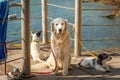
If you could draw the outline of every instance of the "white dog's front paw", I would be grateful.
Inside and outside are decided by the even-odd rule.
[[[106,72],[106,69],[102,68],[98,70],[101,70],[99,71]]]
[[[55,69],[51,64],[47,64],[50,69],[53,70]]]
[[[50,67],[51,70],[54,70],[54,67]]]
[[[109,66],[107,66],[105,67],[106,71],[106,72],[110,72],[110,70]]]
[[[106,68],[106,72],[111,72],[110,68],[108,68],[110,67]]]
[[[45,56],[43,55],[41,55],[40,58],[41,60],[45,60]]]
[[[36,61],[37,61],[41,63],[44,62],[44,61],[38,58],[38,59],[33,60]]]

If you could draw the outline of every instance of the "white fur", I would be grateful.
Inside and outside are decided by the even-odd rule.
[[[109,56],[107,59],[106,59],[102,61],[102,65],[98,64],[97,62],[98,58],[89,57],[91,58],[86,58],[82,60],[81,61],[78,65],[78,66],[82,66],[88,68],[94,68],[99,71],[104,71],[102,72],[110,71],[109,66],[105,63],[111,59]],[[96,62],[93,62],[94,61]],[[96,64],[93,64],[94,63]]]
[[[40,63],[36,65],[32,65],[32,70],[35,70],[41,67],[42,68],[49,67],[51,69],[55,69],[55,65],[57,65],[57,67],[54,73],[56,76],[58,73],[58,69],[63,69],[62,75],[68,75],[68,70],[71,60],[71,55],[70,57],[71,51],[71,44],[70,35],[68,31],[68,23],[65,19],[60,18],[54,19],[51,23],[51,30],[52,28],[51,37],[51,45],[53,52],[53,53],[52,55],[52,51],[46,62]],[[55,60],[54,59],[53,54],[55,55],[55,59],[57,60],[57,64],[55,64]],[[61,28],[61,32],[60,30]]]
[[[71,52],[71,44],[70,35],[68,31],[68,23],[65,19],[60,18],[54,19],[51,23],[52,30],[51,37],[51,44],[55,57],[57,61],[57,68],[55,72],[56,75],[58,73],[58,69],[63,69],[62,75],[68,75],[68,69],[70,64],[71,58],[70,54]],[[52,54],[52,52],[47,60],[47,65],[52,69],[56,68],[55,67],[55,62]]]
[[[36,33],[33,34],[32,32],[32,37],[31,48],[30,46],[31,50],[30,48],[31,52],[31,55],[33,59],[33,61],[37,61],[42,62],[42,58],[43,60],[45,58],[43,54],[41,53],[40,52],[40,44],[39,37],[37,37]]]

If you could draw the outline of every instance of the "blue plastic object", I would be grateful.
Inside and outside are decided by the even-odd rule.
[[[6,40],[7,28],[8,12],[9,12],[9,1],[5,0],[0,0],[0,62],[6,60],[7,56],[5,47],[6,43],[5,45]]]

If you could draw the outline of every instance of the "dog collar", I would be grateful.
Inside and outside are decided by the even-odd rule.
[[[36,42],[38,43],[40,42],[36,40],[32,40],[32,42]]]

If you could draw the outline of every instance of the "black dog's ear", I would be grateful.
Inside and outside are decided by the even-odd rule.
[[[103,60],[103,57],[104,53],[100,54],[96,57],[99,59]]]
[[[104,55],[103,57],[104,53],[101,54],[100,54],[96,57],[98,58],[97,63],[101,65],[102,65],[102,60],[104,60]]]
[[[98,59],[99,58],[103,60],[108,58],[108,55],[106,53],[102,53],[98,55]]]
[[[97,60],[97,64],[102,65],[102,61],[103,60],[99,59]]]
[[[37,37],[40,37],[42,31],[40,31],[36,33]]]

